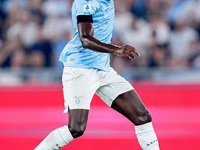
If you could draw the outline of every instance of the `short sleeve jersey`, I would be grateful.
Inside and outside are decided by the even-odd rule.
[[[72,8],[72,19],[74,27],[74,36],[72,40],[65,46],[61,54],[59,59],[64,65],[65,66],[77,67],[82,68],[94,68],[99,70],[108,71],[110,70],[110,57],[108,53],[103,53],[94,51],[89,49],[83,48],[82,43],[81,43],[78,31],[77,22],[77,16],[82,15],[92,15],[93,19],[94,33],[94,38],[95,38],[105,43],[110,44],[111,42],[112,35],[113,29],[113,23],[115,11],[114,8],[114,4],[113,0],[74,0],[74,2]]]

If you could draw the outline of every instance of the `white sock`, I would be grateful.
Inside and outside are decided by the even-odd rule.
[[[73,140],[74,139],[71,134],[68,128],[68,126],[65,126],[61,127],[53,131],[33,150],[55,150],[59,149],[63,147]]]
[[[135,126],[135,130],[139,143],[143,150],[159,150],[159,147],[157,138],[152,125],[152,122],[147,123],[142,125]]]

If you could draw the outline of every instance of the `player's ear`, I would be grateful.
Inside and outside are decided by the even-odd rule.
[[[93,23],[93,16],[91,15],[78,15],[77,18],[77,24],[82,23],[87,23],[85,22],[89,23]]]

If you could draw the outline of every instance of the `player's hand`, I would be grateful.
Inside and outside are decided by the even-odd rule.
[[[140,56],[140,55],[136,50],[135,48],[129,45],[126,45],[119,47],[119,49],[114,51],[114,54],[118,56],[125,57],[126,57],[130,60],[133,61],[135,58],[134,54],[138,56]]]

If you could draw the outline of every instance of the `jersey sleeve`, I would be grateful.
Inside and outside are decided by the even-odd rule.
[[[97,2],[94,0],[77,0],[76,5],[76,14],[77,16],[82,15],[94,15],[96,11],[97,11],[99,7]]]

